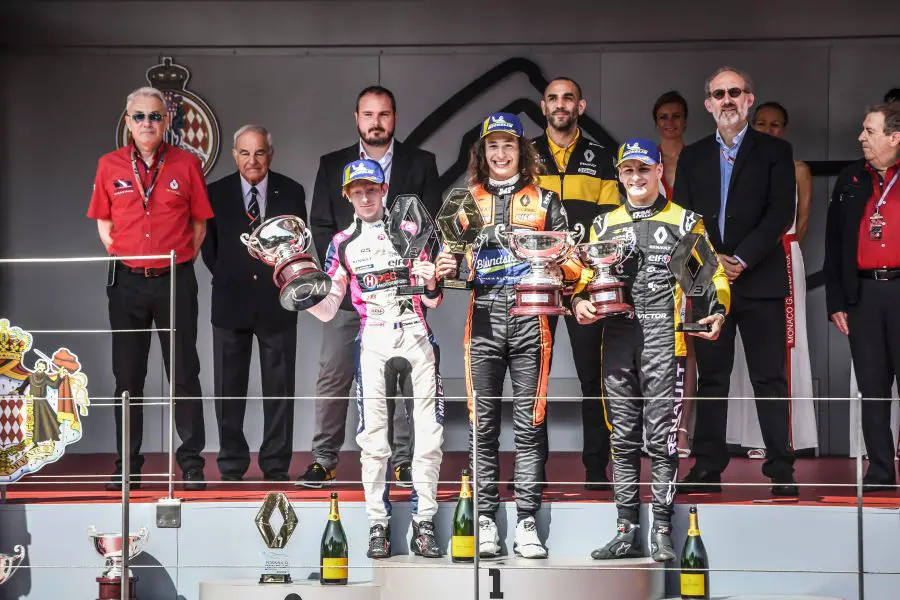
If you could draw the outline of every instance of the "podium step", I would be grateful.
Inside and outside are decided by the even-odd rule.
[[[260,584],[256,579],[232,579],[215,581],[200,581],[199,600],[370,600],[383,600],[380,588],[372,582],[352,582],[347,585],[339,586],[332,585],[324,586],[317,581],[307,580],[299,581],[288,584]]]
[[[515,557],[494,559],[482,559],[479,565],[479,598],[506,598],[518,600],[545,600],[559,596],[563,591],[566,598],[581,598],[627,600],[660,600],[664,593],[664,573],[659,564],[648,558],[607,561],[597,561],[587,558],[551,558],[538,560]],[[472,563],[454,563],[448,558],[438,560],[405,555],[373,562],[374,580],[382,588],[382,600],[419,600],[423,597],[433,600],[457,600],[474,596],[474,576]]]

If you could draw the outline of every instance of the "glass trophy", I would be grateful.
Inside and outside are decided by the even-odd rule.
[[[672,253],[668,266],[676,281],[685,294],[689,309],[685,313],[684,321],[677,326],[677,331],[690,332],[709,332],[712,324],[700,324],[695,321],[695,315],[693,299],[703,296],[712,282],[713,277],[718,267],[718,257],[705,235],[694,233],[687,233],[679,241]],[[709,315],[701,315],[702,318]]]
[[[447,249],[457,260],[457,265],[463,265],[463,259],[471,247],[476,244],[484,226],[484,220],[476,202],[470,191],[465,188],[454,188],[449,191],[436,217],[436,224],[441,238]],[[457,278],[445,278],[442,283],[443,288],[456,289],[471,289],[471,282],[465,279]]]
[[[433,260],[434,243],[434,223],[425,206],[416,195],[403,194],[397,196],[391,205],[386,224],[388,237],[393,246],[404,262],[404,270],[409,273],[414,259]],[[409,296],[426,293],[425,286],[417,281],[410,273],[408,277],[400,277],[401,284],[396,289],[397,296]],[[408,283],[401,283],[405,278]]]

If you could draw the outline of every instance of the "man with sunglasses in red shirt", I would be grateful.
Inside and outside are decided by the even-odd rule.
[[[790,441],[790,402],[786,376],[787,354],[787,329],[785,299],[789,292],[788,269],[781,239],[794,220],[796,184],[791,145],[782,139],[760,133],[748,126],[748,114],[754,100],[752,79],[747,74],[728,66],[716,70],[706,81],[704,105],[717,124],[717,132],[683,149],[674,186],[674,202],[703,216],[710,239],[732,287],[731,312],[717,341],[698,339],[695,344],[698,372],[697,396],[705,400],[696,404],[696,423],[692,453],[696,460],[679,491],[689,492],[721,492],[721,475],[730,460],[726,443],[727,401],[734,358],[736,330],[740,329],[767,455],[762,471],[772,481],[772,495],[797,496],[798,491],[793,475],[794,456]]]
[[[165,97],[156,88],[146,87],[133,91],[126,100],[126,123],[133,142],[100,158],[87,217],[97,220],[100,239],[111,256],[165,255],[175,250],[177,263],[173,274],[169,258],[151,259],[126,259],[110,262],[107,286],[111,330],[132,330],[112,334],[113,373],[116,381],[115,398],[128,391],[134,405],[130,413],[131,446],[128,457],[117,456],[116,469],[106,489],[121,489],[122,460],[129,459],[133,490],[140,487],[143,416],[140,406],[146,375],[152,328],[158,328],[164,366],[169,374],[170,280],[175,277],[175,338],[174,343],[175,425],[182,445],[175,451],[186,491],[206,488],[201,453],[205,445],[199,360],[196,348],[198,310],[197,285],[193,265],[206,233],[206,221],[213,216],[200,163],[194,155],[163,141],[170,123]],[[116,451],[121,452],[122,420],[120,409],[115,411]]]

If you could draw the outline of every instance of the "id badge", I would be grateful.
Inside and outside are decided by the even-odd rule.
[[[882,239],[885,222],[883,216],[878,213],[876,213],[869,218],[870,222],[869,227],[869,234],[870,240],[877,241]]]

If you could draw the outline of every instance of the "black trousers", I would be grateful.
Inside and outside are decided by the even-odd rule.
[[[856,305],[848,307],[848,320],[851,353],[859,390],[863,397],[861,418],[864,438],[869,459],[866,479],[874,483],[892,483],[896,482],[894,461],[897,445],[890,428],[892,384],[896,376],[900,374],[900,290],[900,279],[880,281],[862,279],[860,285],[859,299]]]
[[[726,444],[727,402],[734,359],[735,332],[740,328],[763,439],[767,453],[762,472],[770,478],[790,476],[793,472],[794,456],[790,441],[790,403],[786,375],[786,332],[784,300],[735,297],[732,301],[731,311],[717,340],[709,341],[696,338],[695,344],[698,372],[696,421],[692,453],[696,458],[694,468],[720,474],[727,466],[730,458]]]
[[[263,437],[258,456],[259,465],[264,474],[268,476],[288,473],[292,454],[297,330],[295,326],[280,330],[270,331],[260,328],[236,330],[213,326],[213,334],[215,407],[219,433],[220,445],[217,461],[220,474],[243,476],[250,466],[250,453],[243,429],[251,359],[253,337],[257,337],[261,374],[263,423]]]
[[[114,285],[107,287],[110,324],[113,330],[170,328],[170,285],[172,276],[176,277],[175,330],[174,349],[175,425],[181,444],[176,451],[176,460],[183,471],[202,469],[204,462],[201,453],[206,442],[203,418],[202,393],[199,379],[200,365],[196,347],[198,310],[197,283],[192,262],[177,265],[175,272],[152,278],[130,272],[121,265],[117,268]],[[147,371],[151,331],[112,333],[113,374],[116,382],[115,397],[118,404],[123,392],[128,391],[131,397],[130,428],[130,461],[132,473],[140,472],[144,460],[140,453],[143,433],[143,415],[141,405]],[[170,374],[169,331],[159,331],[158,335],[166,374]],[[121,449],[122,417],[120,408],[115,410],[117,468],[121,467]]]
[[[565,320],[577,375],[580,382],[582,397],[583,448],[582,459],[585,470],[590,474],[605,473],[609,462],[610,452],[610,433],[606,423],[602,397],[603,393],[601,365],[602,355],[603,320],[587,325],[580,325],[574,316],[566,316]],[[555,336],[557,318],[551,317],[549,321],[550,327]]]

